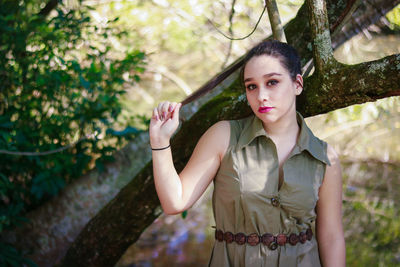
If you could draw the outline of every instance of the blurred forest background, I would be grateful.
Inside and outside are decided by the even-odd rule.
[[[244,53],[253,45],[270,35],[271,31],[266,13],[253,35],[241,41],[230,41],[216,30],[238,37],[246,35],[253,29],[262,11],[263,0],[221,0],[213,1],[191,0],[142,0],[135,1],[121,0],[7,1],[1,0],[0,13],[0,232],[13,229],[26,221],[25,214],[37,208],[62,192],[63,188],[93,168],[103,169],[106,163],[113,160],[113,152],[121,148],[141,132],[146,131],[152,109],[160,100],[181,101]],[[400,266],[400,97],[391,97],[371,103],[353,106],[306,119],[316,135],[333,145],[340,155],[344,174],[344,222],[348,266]],[[141,239],[128,250],[116,266],[207,265],[213,242],[213,222],[209,189],[199,202],[184,216],[160,216],[142,235]],[[372,60],[400,52],[400,5],[378,22],[335,50],[336,60],[349,64]],[[8,243],[0,241],[0,263],[15,266],[27,265],[35,266],[34,262]],[[293,18],[304,1],[296,0],[278,0],[278,4],[283,23]],[[56,7],[47,11],[46,4],[56,2]]]

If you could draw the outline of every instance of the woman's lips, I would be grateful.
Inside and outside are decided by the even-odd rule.
[[[272,110],[274,108],[272,107],[261,107],[257,110],[261,113],[266,113]]]

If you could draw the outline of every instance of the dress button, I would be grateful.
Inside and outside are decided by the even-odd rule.
[[[278,246],[279,245],[275,242],[271,242],[269,246],[269,249],[272,250],[276,250]]]
[[[271,203],[274,207],[278,207],[280,204],[279,200],[277,199],[279,198],[271,198]]]

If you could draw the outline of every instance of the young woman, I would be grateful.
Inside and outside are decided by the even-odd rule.
[[[245,87],[247,99],[254,115],[241,120],[221,121],[210,127],[199,140],[190,159],[182,172],[178,174],[174,167],[169,142],[171,136],[179,125],[179,110],[182,104],[162,102],[154,110],[150,125],[150,141],[152,149],[154,179],[157,192],[165,213],[176,214],[188,209],[199,199],[211,181],[214,181],[213,208],[216,225],[215,242],[209,266],[337,266],[345,266],[345,245],[341,219],[342,195],[341,170],[338,157],[333,148],[313,135],[296,109],[296,96],[303,91],[303,80],[301,74],[300,61],[295,49],[288,45],[277,41],[265,41],[253,48],[247,55],[241,74],[241,78]]]

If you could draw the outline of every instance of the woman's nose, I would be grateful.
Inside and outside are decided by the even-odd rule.
[[[268,92],[265,88],[261,87],[260,87],[258,91],[258,100],[260,101],[264,101],[268,100],[269,96],[268,97]]]

